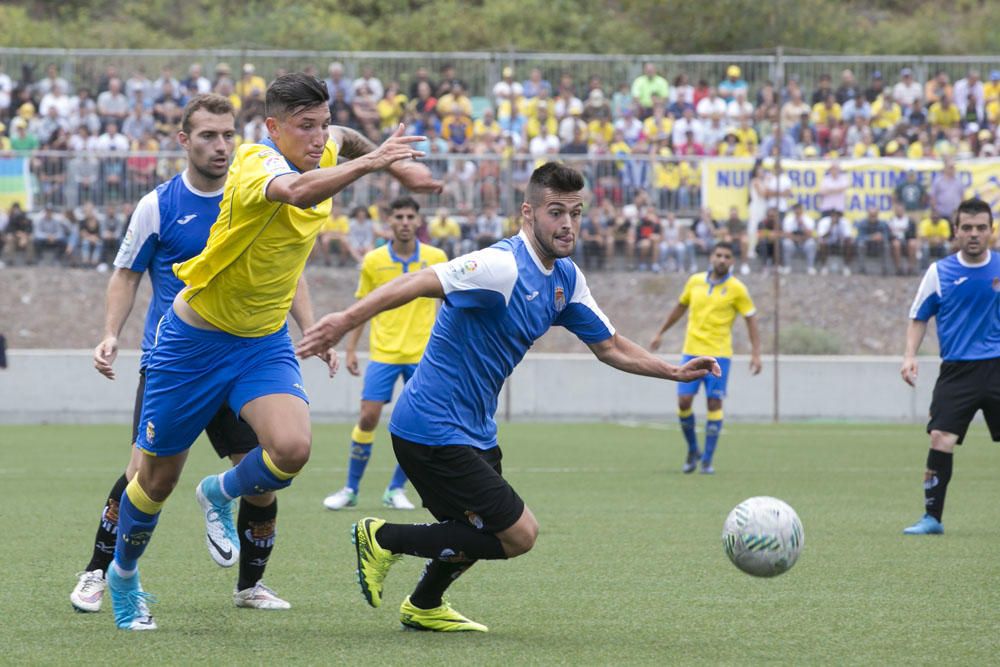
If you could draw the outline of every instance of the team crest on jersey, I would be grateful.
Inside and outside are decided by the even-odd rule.
[[[1000,292],[1000,277],[995,277],[992,281],[992,289],[996,292]]]
[[[557,311],[560,311],[564,309],[566,305],[565,293],[563,287],[556,285],[554,295],[554,306]]]
[[[146,439],[148,444],[153,444],[155,436],[155,428],[153,423],[151,420],[147,422],[145,434],[146,434]]]

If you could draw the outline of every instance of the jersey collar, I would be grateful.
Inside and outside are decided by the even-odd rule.
[[[730,279],[731,275],[731,271],[723,278],[721,280],[715,281],[712,280],[712,276],[713,272],[710,268],[706,273],[705,278],[707,283],[710,287],[710,289],[716,286],[720,285],[724,283]]]
[[[386,244],[390,257],[392,261],[406,265],[419,261],[421,247],[419,240],[415,240],[415,248],[413,253],[410,257],[405,259],[401,258],[396,255],[392,241],[390,241]]]
[[[224,186],[218,190],[213,192],[207,192],[199,190],[192,185],[188,177],[188,170],[186,169],[181,172],[181,178],[186,188],[191,192],[197,196],[205,198],[212,198],[223,194],[224,190]]]
[[[981,262],[976,264],[970,263],[963,259],[961,251],[955,254],[957,260],[963,267],[970,268],[980,268],[986,266],[991,262],[993,254],[993,250],[989,250],[985,259]]]
[[[522,241],[526,248],[529,255],[536,266],[544,275],[551,275],[554,270],[554,264],[552,270],[545,267],[538,257],[533,247],[524,230],[518,232],[518,236]]]
[[[272,149],[284,158],[290,169],[292,169],[296,173],[302,173],[293,162],[286,158],[270,137],[265,137],[260,143],[260,144]]]

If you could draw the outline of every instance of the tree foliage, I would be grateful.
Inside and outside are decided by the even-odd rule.
[[[324,50],[383,50],[438,51],[465,50],[613,53],[720,53],[772,51],[779,44],[792,51],[820,53],[949,54],[992,53],[1000,50],[1000,33],[992,28],[1000,21],[1000,3],[975,0],[953,0],[945,5],[935,0],[584,0],[185,0],[76,0],[72,2],[8,0],[0,5],[0,18],[7,46],[201,48],[219,47]]]

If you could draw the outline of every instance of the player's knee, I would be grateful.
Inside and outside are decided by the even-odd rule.
[[[508,532],[503,542],[505,552],[509,559],[526,553],[532,549],[537,539],[539,528],[537,521],[532,517],[526,517],[526,520],[522,520],[513,530]]]
[[[311,436],[308,432],[297,434],[288,434],[281,437],[273,446],[272,460],[277,467],[286,472],[297,472],[308,462],[311,452]]]

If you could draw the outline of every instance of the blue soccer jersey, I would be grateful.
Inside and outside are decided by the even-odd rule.
[[[558,259],[552,270],[545,269],[523,233],[487,248],[432,267],[438,275],[446,297],[423,356],[413,377],[405,386],[391,418],[390,431],[403,438],[425,445],[469,445],[488,450],[497,444],[494,416],[501,386],[530,347],[553,325],[564,326],[587,344],[602,342],[615,334],[613,326],[592,298],[582,271],[569,259]]]
[[[924,322],[935,316],[940,346],[940,356],[945,361],[965,361],[1000,358],[1000,255],[990,250],[989,256],[983,263],[976,265],[965,264],[958,253],[933,263],[926,272],[910,311],[910,319]]]
[[[154,342],[157,324],[184,284],[173,273],[172,264],[189,260],[204,250],[211,228],[218,216],[223,190],[207,193],[196,190],[187,179],[186,172],[182,172],[154,189],[142,198],[137,205],[114,263],[116,267],[138,272],[148,271],[152,286],[152,298],[147,311],[141,348],[143,352],[141,366],[146,367],[149,352]]]

